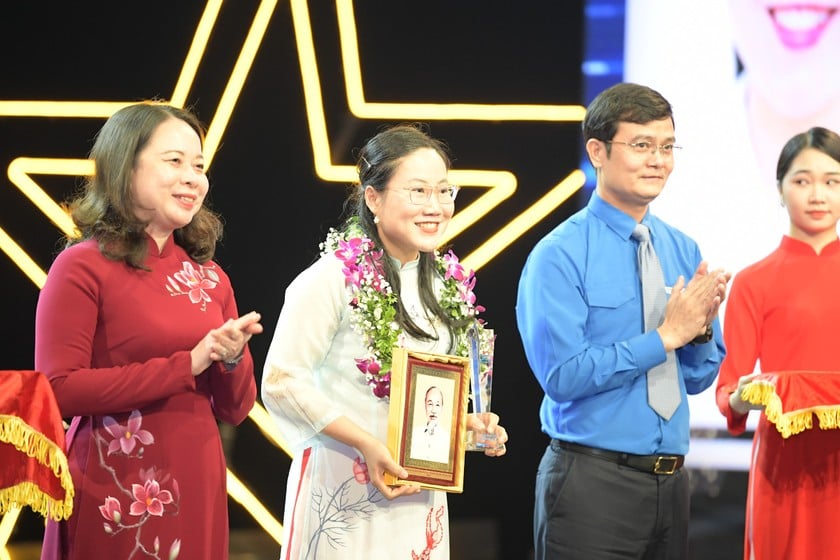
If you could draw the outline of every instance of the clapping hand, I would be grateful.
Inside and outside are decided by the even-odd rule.
[[[263,327],[259,322],[262,317],[259,313],[252,311],[236,319],[229,319],[220,327],[210,330],[191,352],[192,362],[192,372],[194,376],[201,375],[214,361],[233,362],[241,355],[247,343],[253,335],[263,333]]]
[[[674,284],[666,307],[664,321],[657,330],[667,351],[682,347],[698,336],[704,334],[715,318],[726,295],[726,288],[732,274],[721,269],[709,271],[707,263],[703,260],[688,283],[681,275]]]

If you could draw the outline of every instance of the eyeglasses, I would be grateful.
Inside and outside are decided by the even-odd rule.
[[[461,188],[453,184],[441,187],[424,187],[420,186],[404,187],[400,189],[407,192],[411,203],[417,205],[423,205],[428,203],[434,193],[437,201],[441,204],[453,204],[459,190]]]
[[[682,146],[671,144],[657,145],[647,141],[641,141],[632,143],[617,141],[608,141],[607,139],[606,144],[620,144],[628,146],[637,154],[655,154],[657,150],[664,157],[669,157],[673,155],[675,151],[681,150]]]

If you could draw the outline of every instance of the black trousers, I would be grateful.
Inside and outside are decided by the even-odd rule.
[[[688,556],[688,524],[690,504],[689,476],[685,468],[668,475],[643,472],[600,458],[561,448],[555,441],[546,448],[537,473],[534,515],[534,534],[535,560],[605,560],[624,559],[647,560],[685,560]]]

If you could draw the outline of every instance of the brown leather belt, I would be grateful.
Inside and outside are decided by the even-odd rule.
[[[673,475],[684,465],[684,455],[638,455],[601,449],[555,439],[551,439],[551,447],[558,447],[573,452],[587,455],[645,472],[660,475]]]

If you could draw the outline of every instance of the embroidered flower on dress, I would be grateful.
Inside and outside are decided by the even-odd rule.
[[[206,305],[211,299],[207,291],[216,287],[220,280],[219,276],[213,267],[205,267],[200,265],[197,269],[192,262],[184,261],[182,270],[175,273],[171,276],[167,276],[168,283],[167,288],[171,296],[187,295],[192,303],[201,303],[201,311],[206,310]]]
[[[146,430],[141,429],[142,421],[142,416],[137,409],[131,412],[126,426],[121,426],[112,416],[105,416],[103,420],[103,426],[108,433],[115,438],[110,443],[108,449],[108,455],[121,451],[127,455],[131,455],[138,441],[145,446],[154,443],[154,438],[152,434]]]
[[[370,482],[370,478],[368,470],[366,463],[361,460],[361,457],[355,457],[353,464],[353,474],[355,479],[357,483],[362,484],[366,484]]]
[[[350,302],[351,320],[354,329],[363,336],[368,351],[367,355],[355,359],[357,367],[364,375],[375,396],[379,398],[387,398],[390,393],[390,380],[393,348],[404,346],[405,336],[395,319],[397,296],[384,278],[383,263],[384,253],[382,249],[377,249],[371,239],[365,236],[357,221],[353,221],[345,231],[330,230],[325,241],[320,246],[322,255],[332,254],[342,262],[346,285],[352,295]],[[483,328],[483,321],[476,318],[485,308],[476,304],[474,272],[463,267],[450,249],[445,255],[435,254],[437,268],[443,282],[443,287],[439,294],[439,303],[455,320],[476,319],[478,329]],[[464,357],[469,355],[465,328],[456,334],[455,354]]]
[[[103,517],[118,524],[121,522],[122,514],[120,501],[111,496],[108,496],[105,502],[99,509]]]
[[[161,490],[159,483],[155,480],[149,480],[142,484],[132,484],[132,493],[135,501],[130,504],[130,515],[138,516],[148,513],[151,515],[162,516],[164,512],[164,505],[172,502],[172,496],[170,492],[166,490]]]
[[[122,454],[127,458],[135,461],[143,459],[144,446],[154,444],[155,438],[151,432],[142,429],[142,414],[136,409],[130,412],[125,427],[110,416],[103,417],[102,428],[94,431],[94,439],[99,457],[99,466],[114,480],[116,497],[109,494],[98,508],[104,520],[103,531],[114,539],[124,532],[129,534],[133,547],[130,557],[137,555],[159,558],[161,546],[160,537],[155,535],[149,547],[151,536],[147,532],[141,536],[142,528],[151,517],[162,517],[166,515],[178,515],[180,492],[178,482],[168,473],[152,465],[147,468],[140,466],[138,472],[139,482],[132,483],[130,489],[121,481],[114,464],[108,464],[112,454]],[[170,543],[168,560],[176,560],[180,553],[181,538],[176,538]],[[127,499],[129,514],[137,519],[127,522],[123,516],[121,498]],[[164,484],[168,484],[173,490],[161,489]]]

